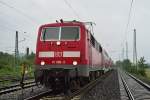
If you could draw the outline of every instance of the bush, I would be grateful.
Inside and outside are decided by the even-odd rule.
[[[17,63],[17,66],[15,66],[15,59],[14,55],[9,54],[1,52],[0,53],[0,79],[5,77],[6,76],[11,76],[17,78],[17,79],[21,78],[21,71],[22,71],[21,67],[23,63],[27,65],[28,66],[27,71],[28,69],[28,75],[29,77],[33,77],[34,76],[33,73],[34,71],[32,67],[33,67],[35,54],[33,53],[31,53],[31,54],[27,56],[19,57],[16,59]]]
[[[124,67],[123,68],[123,69],[131,73],[136,73],[134,74],[140,75],[145,77],[146,75],[145,68],[148,68],[148,65],[144,63],[146,62],[144,58],[145,57],[141,57],[137,64],[137,66],[135,66],[135,65],[131,63],[129,59],[126,59],[122,61],[118,61],[117,60],[116,65]]]
[[[145,69],[139,69],[138,72],[140,75],[145,76],[146,76]]]

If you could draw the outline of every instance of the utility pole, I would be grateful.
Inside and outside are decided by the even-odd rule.
[[[126,59],[128,59],[128,42],[126,40]]]
[[[29,54],[29,47],[27,47],[26,50],[26,56],[30,55]]]
[[[137,64],[137,54],[136,41],[136,29],[134,29],[133,42],[133,62],[136,67],[136,69],[138,69]]]
[[[120,53],[118,54],[119,60],[120,61],[121,61],[120,57],[121,59],[121,54]]]
[[[124,59],[124,46],[122,49],[122,62]]]
[[[19,55],[18,44],[18,31],[16,31],[15,44],[15,67],[16,67],[18,63],[18,59],[17,61]]]

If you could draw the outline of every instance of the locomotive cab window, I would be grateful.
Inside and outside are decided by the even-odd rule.
[[[42,33],[42,40],[58,40],[59,38],[59,27],[50,27],[48,28],[43,28]]]
[[[79,27],[62,27],[61,30],[61,40],[78,40],[79,38]]]
[[[79,31],[79,27],[45,27],[47,28],[43,28],[41,38],[41,40],[55,41],[56,39],[56,41],[59,40],[79,40],[80,36]]]

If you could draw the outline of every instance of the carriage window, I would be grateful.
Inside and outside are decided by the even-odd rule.
[[[106,51],[105,52],[106,57],[109,57]]]
[[[99,52],[102,52],[102,48],[99,44]]]
[[[95,40],[95,47],[97,51],[99,50],[98,45],[99,47],[99,43]]]
[[[91,34],[91,42],[93,46],[94,48],[95,46],[95,40],[93,36]]]
[[[61,30],[61,40],[78,40],[79,38],[79,27],[62,27]]]
[[[59,32],[60,28],[58,27],[50,27],[48,28],[44,28],[42,32],[42,40],[58,40],[59,38]]]

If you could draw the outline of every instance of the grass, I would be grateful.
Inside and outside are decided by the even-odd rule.
[[[33,67],[32,67],[34,63],[33,64],[35,55],[33,52],[29,55],[28,56],[26,55],[22,57],[17,57],[19,58],[15,59],[14,55],[13,55],[6,53],[0,52],[0,84],[6,85],[8,83],[15,82],[20,80],[22,76],[21,74],[22,68],[21,70],[21,65],[24,64],[29,67],[26,68],[28,69],[28,73],[25,75],[26,79],[28,79],[34,76],[33,73],[34,75]],[[14,65],[14,61],[16,61],[18,66],[16,67],[14,67],[15,63]]]
[[[22,68],[21,70],[21,66],[17,66],[19,67],[9,67],[1,68],[0,71],[0,87],[3,87],[11,84],[20,80],[22,76],[21,74]],[[28,72],[25,76],[25,77],[32,78],[33,78],[34,74],[32,73],[34,72],[32,67],[30,67],[29,69],[28,67]]]
[[[132,74],[141,80],[150,85],[150,68],[147,68],[146,70],[145,68],[146,76],[143,76],[138,74],[132,73]]]
[[[18,78],[21,76],[20,69],[21,71],[20,67],[15,68],[9,67],[5,67],[7,68],[1,68],[0,71],[0,78],[2,79],[6,77],[4,76],[8,76]]]
[[[8,85],[12,83],[13,80],[15,80],[19,79],[21,75],[19,73],[19,68],[13,69],[15,68],[11,68],[7,67],[5,68],[1,68],[0,71],[0,79],[1,83],[0,81],[0,87],[3,87]]]
[[[150,68],[146,68],[148,69],[145,69],[145,71],[147,78],[149,78],[150,80]]]
[[[134,74],[133,75],[141,80],[146,83],[150,85],[150,78],[144,77],[140,75]]]

